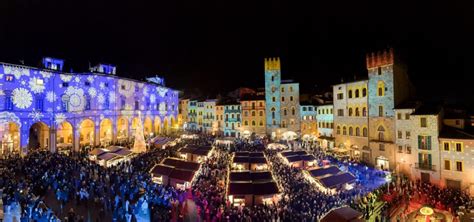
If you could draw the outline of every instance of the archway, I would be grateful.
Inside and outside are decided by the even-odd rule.
[[[165,117],[163,121],[163,126],[164,132],[165,134],[169,132],[169,125],[168,118]]]
[[[4,125],[4,132],[2,140],[2,145],[0,148],[0,156],[19,153],[20,151],[20,135],[19,131],[20,127],[14,122],[9,122]]]
[[[113,127],[112,120],[107,118],[106,118],[102,120],[100,124],[99,134],[100,144],[104,146],[105,146],[109,145],[112,141],[113,137]]]
[[[28,149],[39,150],[48,150],[49,148],[49,129],[48,125],[42,122],[36,122],[30,127],[29,134]]]
[[[88,119],[84,119],[81,123],[79,127],[79,141],[81,146],[85,146],[90,145],[90,146],[94,145],[94,132],[95,128],[94,123],[92,120]]]
[[[117,121],[117,140],[120,142],[125,141],[128,137],[128,128],[129,122],[128,124],[128,119],[124,117],[120,117]]]
[[[146,138],[152,136],[150,135],[154,132],[153,131],[152,121],[150,117],[146,117],[144,121],[144,126],[143,124],[144,130],[144,135]]]
[[[160,117],[156,116],[158,117],[155,117],[154,124],[154,131],[156,135],[157,133],[157,135],[161,133],[160,130],[161,132],[161,121]]]
[[[58,125],[57,132],[56,142],[58,150],[58,151],[67,150],[71,150],[73,146],[73,129],[72,124],[66,121],[63,121],[62,123]]]
[[[131,132],[131,136],[135,136],[136,131],[141,120],[137,117],[136,117],[132,119]]]

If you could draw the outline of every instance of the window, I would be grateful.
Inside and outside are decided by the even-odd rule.
[[[355,92],[355,97],[358,98],[359,96],[359,89],[356,89]]]
[[[385,85],[383,81],[379,81],[377,85],[377,90],[378,88],[377,95],[380,96],[384,96],[385,92]]]
[[[406,152],[407,154],[411,154],[411,146],[407,145],[406,148]]]
[[[355,116],[358,116],[356,117],[360,116],[359,108],[357,106],[355,109]]]
[[[283,129],[284,128],[286,127],[286,122],[284,121],[283,120],[281,124]]]
[[[401,113],[397,113],[397,119],[400,120],[401,120],[401,115],[402,117]]]
[[[337,95],[337,99],[340,100],[342,100],[344,96],[343,97],[343,93],[338,93]]]
[[[443,142],[443,150],[446,151],[450,151],[450,143],[448,142]]]
[[[281,87],[281,92],[285,92],[284,87]]]
[[[36,97],[35,109],[38,111],[43,111],[43,107],[44,101],[43,97],[39,96]]]
[[[455,146],[456,152],[463,152],[463,150],[462,143],[456,143]]]
[[[348,93],[348,98],[352,98],[352,90],[349,90]]]
[[[337,126],[336,132],[339,136],[340,132],[340,126]]]
[[[349,114],[347,115],[352,116],[353,112],[352,108],[349,108]]]
[[[263,111],[259,111],[259,116],[263,116]]]
[[[256,112],[254,111],[251,112],[252,116],[256,116]]]
[[[343,135],[346,135],[347,134],[346,129],[345,125],[344,127],[343,125]]]
[[[5,109],[8,110],[13,110],[13,102],[11,92],[7,92],[9,93],[4,93],[6,94],[5,101]]]
[[[380,75],[382,74],[382,68],[380,67],[378,67],[377,74]]]
[[[398,146],[398,153],[402,153],[403,151],[403,146]]]
[[[263,121],[260,120],[259,125],[259,126],[263,126]]]
[[[367,112],[366,107],[363,107],[362,110],[362,114],[365,118],[367,116]]]
[[[6,75],[5,76],[5,81],[8,82],[13,82],[14,80],[14,75],[8,75],[10,74]]]
[[[425,117],[421,117],[423,118],[420,118],[420,126],[426,128],[427,126],[427,119]]]
[[[281,97],[281,101],[284,102],[285,101],[285,97]]]
[[[66,82],[63,82],[62,85],[62,87],[68,87],[70,85]]]
[[[308,109],[306,107],[302,107],[302,110],[305,111]]]
[[[360,128],[358,127],[356,127],[355,134],[356,136],[360,136]]]
[[[295,107],[292,107],[292,114],[293,116],[296,115],[296,111]]]
[[[405,119],[408,120],[410,119],[410,114],[408,113],[405,114]]]
[[[286,117],[287,114],[287,110],[285,109],[284,108],[283,112]]]
[[[247,118],[248,114],[248,111],[245,111],[244,113],[244,117],[245,115]]]
[[[291,85],[289,88],[290,93],[291,92],[293,92],[293,87]]]
[[[397,133],[398,135],[398,139],[402,139],[402,131],[398,131]]]
[[[456,171],[462,172],[463,170],[463,162],[461,161],[456,161]]]
[[[418,138],[418,145],[419,149],[426,150],[431,150],[431,136],[425,136],[419,135]]]
[[[353,128],[351,127],[349,127],[349,135],[352,136],[353,134]]]
[[[410,131],[406,131],[406,139],[410,139],[410,133],[411,135]]]
[[[338,116],[344,116],[344,114],[343,109],[338,109]]]
[[[252,126],[255,126],[256,124],[256,122],[254,121],[252,121]]]
[[[383,110],[383,106],[379,106],[379,117],[383,117],[384,111]]]
[[[275,111],[272,111],[272,119],[275,119]]]
[[[367,89],[365,88],[363,88],[362,91],[362,96],[365,97],[366,97],[367,93]]]
[[[85,110],[91,110],[91,100],[90,96],[86,96],[86,99]]]
[[[293,101],[294,99],[294,97],[292,96],[290,96],[290,101]]]
[[[251,103],[252,109],[255,109],[255,102],[253,102]]]
[[[379,145],[379,150],[381,151],[385,151],[385,147],[383,143],[382,143],[380,144]]]
[[[363,137],[367,137],[368,135],[368,130],[365,126],[363,129]]]
[[[450,160],[444,160],[444,170],[450,170],[451,169],[450,164]]]
[[[274,81],[274,76],[272,74],[271,79],[271,81]]]
[[[246,121],[248,120],[244,121],[244,125],[247,126],[248,126],[248,121]]]
[[[272,97],[272,102],[276,102],[276,98],[274,97]]]
[[[263,107],[263,102],[259,102],[259,106],[262,107]]]

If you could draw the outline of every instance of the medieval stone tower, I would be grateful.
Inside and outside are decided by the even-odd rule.
[[[280,60],[277,56],[277,58],[265,58],[265,89],[266,111],[266,123],[267,133],[271,132],[275,129],[280,127],[281,120],[280,118],[281,104],[280,100],[281,94],[280,90],[281,82],[281,75]]]

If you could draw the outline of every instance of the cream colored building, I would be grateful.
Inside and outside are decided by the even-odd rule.
[[[262,96],[257,96],[249,95],[241,99],[242,119],[241,130],[240,135],[243,137],[248,137],[253,134],[259,136],[265,136],[266,132],[266,127],[265,122],[266,124],[265,113],[265,98]]]

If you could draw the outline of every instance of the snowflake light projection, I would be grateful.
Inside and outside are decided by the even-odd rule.
[[[151,103],[155,103],[156,102],[156,98],[155,94],[151,94],[150,97],[150,101]]]
[[[41,76],[45,79],[49,79],[53,74],[51,72],[45,71],[41,71],[39,72]]]
[[[34,77],[29,80],[29,86],[31,91],[37,94],[42,93],[45,89],[45,87],[43,79],[39,79],[39,78]]]
[[[33,111],[28,114],[28,117],[32,119],[35,122],[40,121],[44,116],[41,112],[34,109],[33,110]]]
[[[165,102],[161,102],[159,105],[159,111],[160,115],[166,115],[167,111],[166,108],[166,104]]]
[[[63,123],[66,119],[66,117],[64,113],[59,113],[55,114],[55,116],[54,121],[56,125],[59,125]]]
[[[126,80],[119,79],[118,81],[119,89],[119,94],[126,96],[127,98],[132,96],[135,92],[135,82]]]
[[[77,75],[74,79],[75,82],[78,83],[80,82],[80,77],[77,77]]]
[[[95,98],[97,94],[97,92],[95,88],[92,87],[88,89],[88,94],[93,98]]]
[[[65,82],[69,82],[71,81],[73,77],[72,75],[60,74],[60,79]]]
[[[74,86],[70,86],[66,89],[65,93],[68,97],[69,95],[69,105],[70,111],[74,111],[79,112],[84,110],[85,105],[86,101],[85,102],[84,92],[82,88],[79,88]]]
[[[88,76],[87,79],[88,82],[93,83],[95,78],[93,77],[95,76]]]
[[[144,96],[148,96],[149,95],[148,91],[148,87],[145,86],[142,90]]]
[[[105,88],[105,83],[104,82],[100,82],[99,85],[100,90],[104,90]]]
[[[97,96],[97,101],[99,104],[103,104],[105,102],[105,98],[103,93],[101,91]]]
[[[32,104],[33,99],[32,95],[27,89],[23,88],[17,88],[13,90],[12,95],[12,101],[15,106],[20,109],[25,109],[29,108]]]
[[[164,87],[158,86],[156,89],[158,93],[161,97],[164,97],[168,91],[168,89]]]
[[[115,103],[116,99],[115,92],[111,91],[109,94],[109,99],[110,103]]]
[[[56,96],[55,92],[51,91],[48,91],[46,94],[46,100],[51,103],[55,102],[57,100],[57,96]]]
[[[3,65],[5,75],[6,74],[12,74],[14,75],[16,79],[20,79],[23,76],[30,76],[30,70],[26,68],[19,67],[6,65]]]

